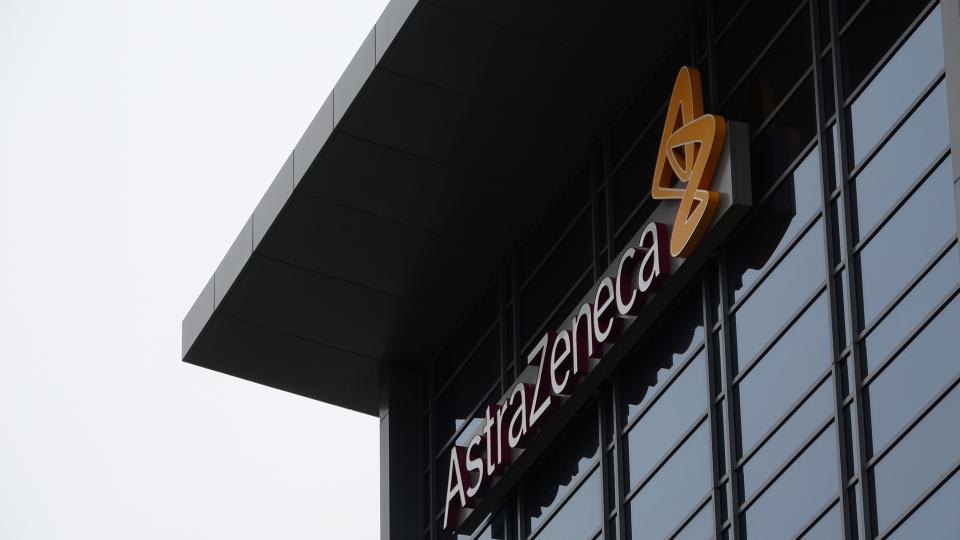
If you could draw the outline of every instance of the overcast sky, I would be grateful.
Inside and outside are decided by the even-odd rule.
[[[4,539],[261,539],[376,538],[378,534],[378,433],[375,419],[180,362],[180,321],[387,2],[383,0],[241,1],[86,1],[0,0],[0,537]]]

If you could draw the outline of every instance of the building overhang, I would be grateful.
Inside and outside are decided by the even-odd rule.
[[[183,361],[368,414],[378,414],[378,376],[386,363],[422,369],[433,359],[499,269],[503,259],[530,228],[543,209],[634,95],[639,85],[675,41],[700,1],[678,0],[669,3],[561,2],[481,2],[392,0],[371,31],[182,322]]]

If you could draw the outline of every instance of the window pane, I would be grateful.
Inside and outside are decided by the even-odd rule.
[[[629,507],[632,536],[632,540],[653,539],[659,540],[667,537],[693,509],[696,504],[706,495],[712,484],[712,475],[709,432],[709,424],[705,421],[701,426],[630,502]]]
[[[838,492],[838,470],[835,428],[831,427],[824,432],[798,459],[746,512],[745,523],[748,537],[761,539],[774,538],[788,538],[800,532],[801,527]]]
[[[714,506],[712,500],[706,504],[686,526],[675,536],[673,540],[705,540],[712,539],[715,533],[714,522]]]
[[[825,278],[825,252],[822,220],[818,220],[817,224],[810,229],[791,252],[787,255],[737,311],[735,315],[737,336],[737,364],[741,366],[750,361],[779,328],[794,314],[801,304]]]
[[[752,448],[763,434],[772,426],[816,379],[830,366],[832,356],[829,335],[829,317],[827,296],[822,293],[818,300],[803,314],[755,367],[737,384],[740,401],[742,445],[745,453]]]
[[[798,81],[811,64],[810,27],[808,18],[801,15],[794,20],[760,62],[734,92],[722,109],[722,113],[730,120],[742,121],[749,124],[752,132],[756,131]],[[749,37],[755,36],[755,32],[750,32]],[[735,35],[724,39],[736,39]]]
[[[957,501],[960,501],[960,474],[955,473],[951,479],[937,490],[935,494],[888,538],[892,540],[912,540],[916,539],[933,540],[955,540],[957,533],[960,528],[960,512],[957,512]]]
[[[635,364],[627,372],[622,383],[624,414],[630,420],[643,409],[671,376],[684,364],[683,360],[689,357],[702,343],[704,335],[701,298],[700,294],[692,294],[675,313],[669,316],[669,321],[657,335],[653,342],[648,345],[639,347],[635,358],[626,362]]]
[[[872,322],[879,312],[903,287],[957,231],[953,185],[948,160],[941,164],[861,252],[864,317],[866,323]]]
[[[654,466],[706,410],[709,394],[705,362],[705,356],[702,352],[680,375],[677,379],[627,434],[626,441],[628,452],[628,487],[632,487],[650,472]]]
[[[757,136],[752,145],[751,152],[753,191],[754,196],[757,200],[768,192],[773,183],[803,151],[812,140],[816,132],[815,98],[812,76],[808,76],[795,92]]]
[[[798,0],[786,0],[786,1],[750,3],[724,36],[717,47],[717,54],[720,95],[725,96],[730,90],[735,82],[742,77],[748,66],[753,62],[782,26],[798,4]],[[804,47],[803,52],[809,53],[809,47]],[[809,55],[805,60],[808,65],[810,61]],[[804,19],[804,14],[800,13],[799,18]]]
[[[758,488],[802,445],[805,440],[833,414],[833,395],[832,380],[828,380],[818,388],[816,392],[803,405],[743,467],[744,494],[745,498],[751,498]]]
[[[860,84],[880,59],[902,35],[928,2],[921,1],[885,0],[872,0],[842,37],[841,51],[844,57],[844,67],[847,74],[845,87],[847,95]]]
[[[883,68],[851,106],[851,121],[853,128],[853,141],[855,162],[859,163],[870,149],[874,147],[882,136],[905,111],[921,92],[944,67],[942,28],[939,6],[926,19]]]
[[[960,252],[955,246],[937,263],[923,279],[896,307],[891,313],[872,330],[865,341],[867,364],[870,373],[893,351],[894,347],[933,309],[960,280]]]
[[[599,456],[599,447],[595,408],[591,407],[573,431],[556,446],[556,452],[530,476],[531,480],[524,490],[524,506],[529,518],[529,530],[535,530],[543,520],[591,468]]]
[[[821,207],[821,178],[819,168],[819,152],[815,147],[777,190],[775,194],[761,207],[752,225],[745,231],[743,239],[735,243],[729,261],[729,269],[735,301],[739,301],[750,285],[771,266],[773,262]]]
[[[598,468],[591,475],[536,537],[545,540],[584,540],[596,531],[602,524],[602,476]]]
[[[922,174],[949,145],[946,86],[943,81],[859,175],[856,181],[856,194],[859,237],[867,233],[893,204]]]
[[[447,444],[449,438],[465,423],[470,420],[469,415],[480,403],[493,386],[499,376],[500,341],[498,331],[492,331],[450,384],[437,398],[437,445]]]
[[[954,299],[893,362],[868,388],[872,421],[873,449],[880,450],[898,433],[944,385],[960,372],[960,364],[956,352],[960,343],[960,299]]]
[[[807,533],[802,536],[803,540],[835,540],[843,537],[843,531],[841,507],[837,502],[830,511],[817,522]]]
[[[957,419],[960,414],[960,389],[956,388],[929,414],[887,455],[876,466],[874,472],[877,514],[880,532],[886,530],[897,517],[960,457],[960,432],[957,428]]]

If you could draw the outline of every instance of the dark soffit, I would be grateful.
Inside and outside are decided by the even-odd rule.
[[[677,0],[669,3],[592,1],[481,2],[393,0],[386,8],[183,321],[183,361],[369,414],[377,414],[378,375],[386,362],[422,368],[437,354],[475,300],[498,272],[498,266],[626,104],[687,21],[697,0]]]

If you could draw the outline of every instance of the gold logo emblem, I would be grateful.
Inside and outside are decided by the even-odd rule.
[[[677,77],[669,104],[655,169],[651,193],[653,199],[679,199],[680,203],[670,241],[670,254],[675,257],[687,257],[693,252],[713,220],[719,200],[719,194],[709,189],[726,136],[726,124],[723,116],[704,114],[700,75],[696,68],[682,67]],[[672,187],[674,175],[684,186]]]

